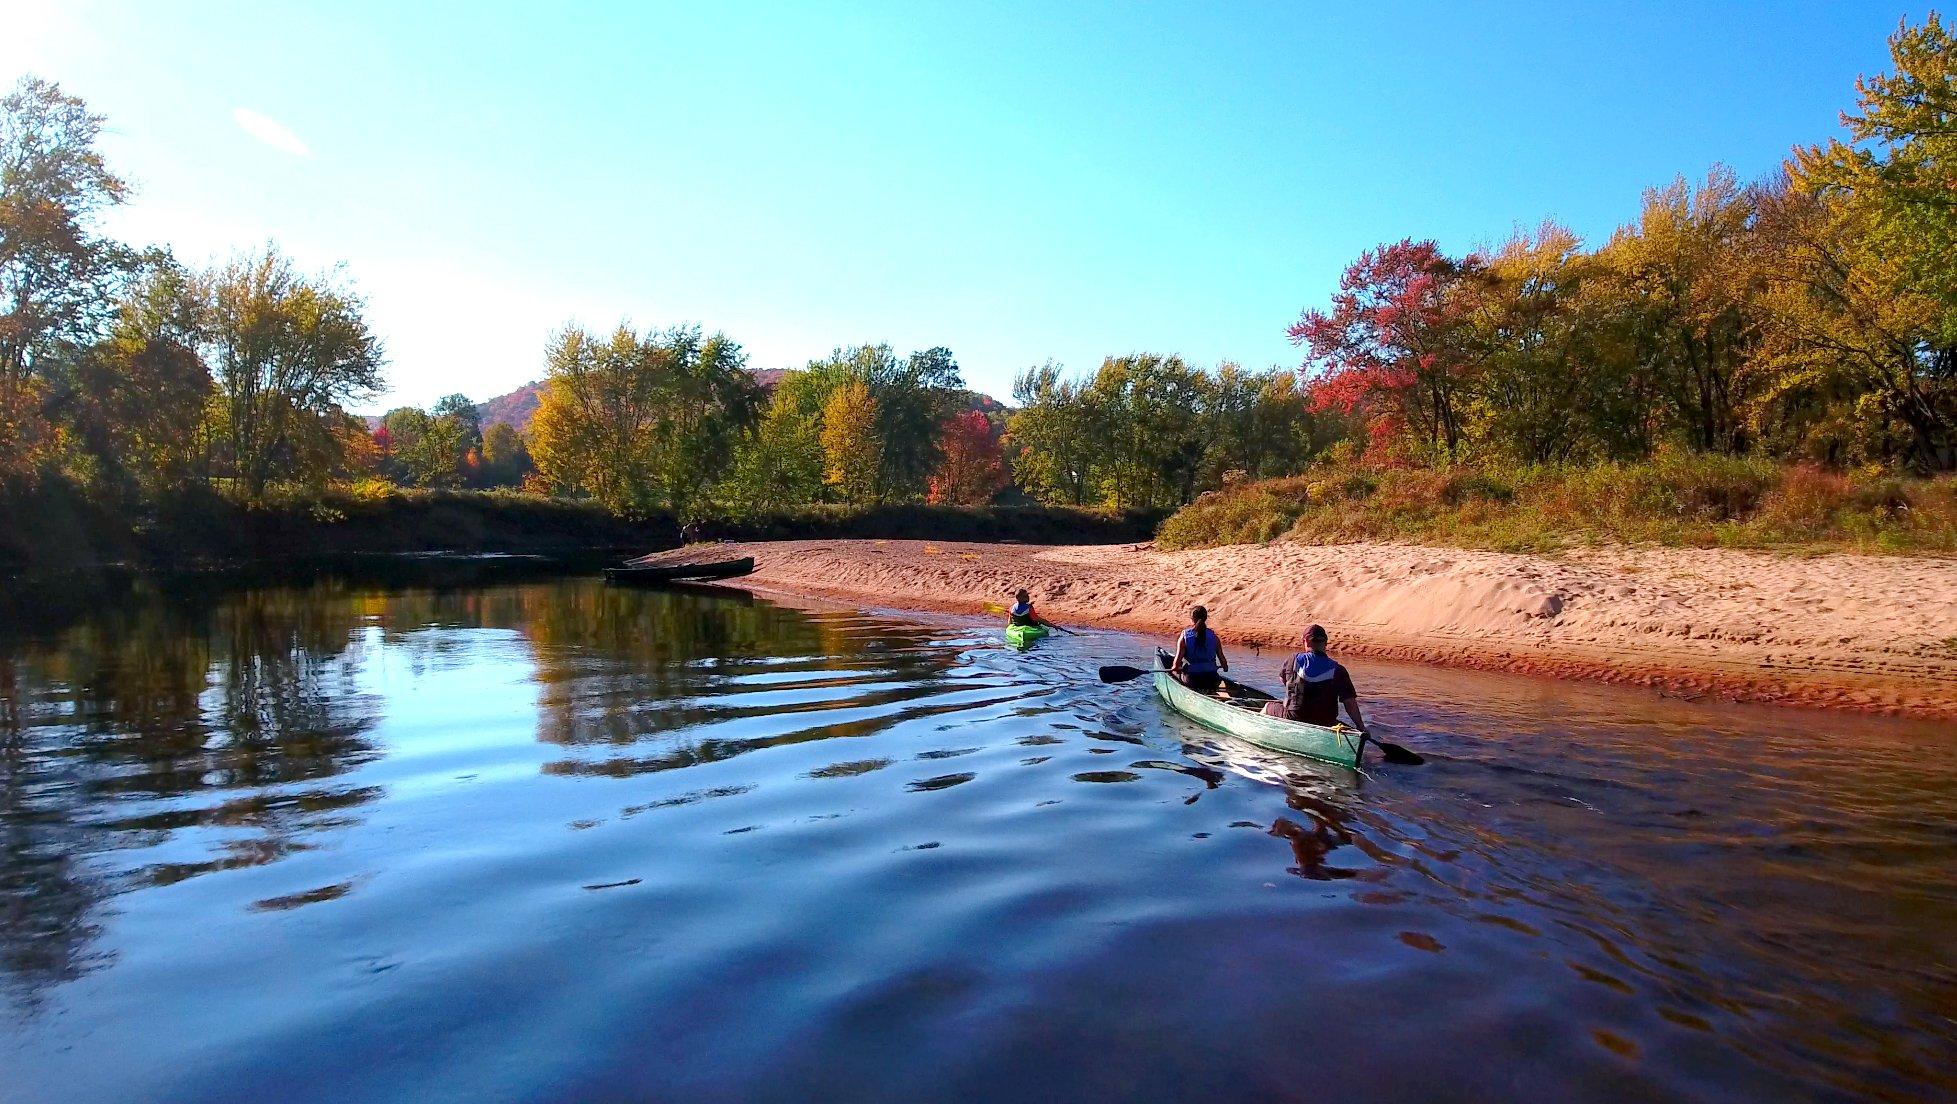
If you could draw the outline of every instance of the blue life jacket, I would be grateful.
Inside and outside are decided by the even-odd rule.
[[[1188,672],[1196,674],[1213,674],[1218,671],[1217,656],[1219,649],[1216,635],[1205,627],[1200,632],[1194,626],[1184,631],[1181,638],[1183,658]]]
[[[1310,652],[1296,654],[1293,661],[1295,676],[1306,683],[1317,683],[1331,680],[1338,670],[1340,665],[1329,657]]]
[[[1030,602],[1016,603],[1009,609],[1009,624],[1021,625],[1030,623],[1034,608]]]

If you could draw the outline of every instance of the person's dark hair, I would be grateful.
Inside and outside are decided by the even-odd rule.
[[[1030,601],[1030,595],[1027,589],[1021,588],[1015,592],[1015,600],[1021,602],[1026,602]]]
[[[1205,607],[1201,605],[1196,605],[1191,611],[1190,616],[1193,621],[1199,623],[1206,623],[1207,617],[1207,611]]]

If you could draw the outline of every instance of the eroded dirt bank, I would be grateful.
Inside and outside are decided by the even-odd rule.
[[[1337,653],[1647,686],[1663,692],[1957,719],[1957,560],[1835,555],[1808,557],[1703,549],[1595,549],[1550,557],[1387,544],[1245,546],[1163,553],[1147,545],[1041,546],[913,541],[833,540],[711,545],[680,550],[662,559],[756,556],[759,570],[740,584],[890,607],[978,612],[1027,586],[1045,616],[1060,622],[1166,633],[1182,625],[1189,605],[1203,603],[1226,642],[1287,646],[1310,621],[1327,624]]]

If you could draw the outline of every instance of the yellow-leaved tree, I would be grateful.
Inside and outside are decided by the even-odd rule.
[[[825,479],[848,504],[867,504],[876,501],[878,477],[883,457],[883,442],[877,431],[878,403],[863,380],[852,379],[836,387],[824,407],[821,432]]]
[[[587,494],[614,512],[636,515],[663,508],[689,518],[706,499],[706,491],[726,476],[734,444],[757,416],[762,392],[746,371],[741,347],[719,333],[703,338],[698,327],[681,327],[641,337],[624,325],[602,340],[574,325],[560,332],[549,345],[545,386],[532,424],[530,453],[541,482],[555,489]]]

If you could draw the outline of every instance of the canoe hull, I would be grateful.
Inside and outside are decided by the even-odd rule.
[[[623,585],[663,585],[671,583],[709,581],[744,576],[753,573],[755,562],[751,556],[738,559],[703,563],[643,565],[630,565],[606,569],[605,575],[608,582]]]
[[[1361,750],[1358,732],[1342,727],[1330,728],[1271,717],[1188,688],[1164,669],[1158,667],[1153,676],[1157,693],[1176,712],[1204,726],[1267,749],[1298,755],[1348,768],[1356,768]],[[1258,703],[1273,699],[1252,690]],[[1225,683],[1234,690],[1249,690],[1234,683]]]

